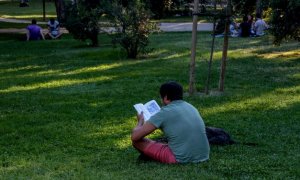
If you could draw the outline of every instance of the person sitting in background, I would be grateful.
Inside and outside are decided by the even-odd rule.
[[[29,5],[29,0],[20,0],[19,8],[20,7],[28,7]]]
[[[45,40],[44,36],[42,32],[42,28],[41,27],[37,25],[37,23],[35,19],[32,19],[32,23],[31,24],[27,26],[26,31],[27,29],[26,37],[27,35],[27,41],[32,40],[41,40],[41,39]]]
[[[259,14],[257,14],[256,17],[257,19],[254,25],[254,29],[256,37],[257,36],[263,36],[265,34],[264,31],[265,30],[269,27],[268,26],[265,21],[261,19],[261,15]]]
[[[221,17],[217,22],[215,29],[215,33],[213,35],[217,37],[222,37],[224,36],[225,22],[225,18]]]
[[[56,39],[60,37],[61,36],[59,22],[53,18],[51,18],[47,24],[48,25],[48,29],[49,31],[47,35],[52,39]]]
[[[251,24],[249,24],[248,19],[248,17],[246,16],[243,17],[243,22],[241,23],[239,27],[240,27],[240,36],[243,37],[248,37],[250,36],[251,28]]]
[[[253,15],[248,15],[247,18],[248,16],[248,21],[247,19],[248,25],[249,23],[251,27],[250,31],[250,35],[255,35],[254,28],[254,24]]]
[[[233,21],[235,20],[231,20],[230,23],[229,30],[231,38],[232,37],[238,37],[239,36],[239,32],[237,30],[237,24]]]

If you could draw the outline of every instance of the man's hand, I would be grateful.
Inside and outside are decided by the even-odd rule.
[[[137,114],[137,118],[138,122],[137,126],[142,126],[144,123],[144,119],[143,112],[140,113],[142,114]]]
[[[155,126],[150,123],[144,123],[144,119],[143,112],[141,114],[137,114],[137,121],[138,121],[136,126],[133,130],[131,136],[131,140],[134,141],[138,141],[145,137],[147,135],[154,131],[156,128]]]

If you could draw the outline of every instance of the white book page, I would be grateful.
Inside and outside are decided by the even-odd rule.
[[[160,107],[155,100],[152,100],[148,102],[144,105],[140,103],[139,104],[135,104],[134,107],[138,113],[138,114],[142,114],[140,113],[143,112],[145,122],[146,120],[147,122],[150,118],[152,116],[158,112],[160,111]]]
[[[152,100],[148,102],[144,105],[148,112],[149,112],[150,116],[150,117],[154,115],[155,114],[160,111],[160,107],[155,100]]]
[[[138,114],[142,114],[140,113],[144,110],[142,110],[143,108],[143,104],[139,103],[141,104],[135,104],[134,107],[138,113]]]
[[[144,120],[146,121],[150,119],[151,115],[150,114],[143,104],[139,103],[141,104],[135,104],[134,107],[138,113],[139,114],[141,114],[143,111]]]

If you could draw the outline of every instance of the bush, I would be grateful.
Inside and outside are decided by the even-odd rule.
[[[83,1],[79,1],[78,4],[68,4],[66,7],[66,23],[65,25],[68,30],[73,36],[76,39],[82,40],[84,41],[88,39],[90,39],[92,43],[92,46],[98,46],[98,40],[99,26],[98,22],[101,15],[102,11],[98,6],[97,8],[97,4],[93,4],[93,6]]]
[[[273,10],[270,21],[271,27],[271,33],[275,36],[274,43],[278,45],[280,44],[282,40],[288,38],[292,38],[297,40],[300,41],[300,28],[299,17],[300,5],[299,1],[295,0],[291,0],[287,2],[285,1],[280,0],[276,1],[272,1],[271,6]]]
[[[116,34],[113,38],[113,43],[118,43],[126,50],[128,58],[136,58],[139,53],[146,53],[146,47],[149,43],[149,39],[148,37],[151,32],[156,29],[155,24],[150,22],[150,18],[151,14],[150,11],[145,8],[145,4],[138,0],[134,0],[124,4],[116,2],[112,4],[110,12],[111,18],[112,16],[112,21],[116,29]]]

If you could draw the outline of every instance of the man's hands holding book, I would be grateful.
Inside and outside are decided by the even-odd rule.
[[[143,125],[145,120],[144,121],[144,116],[143,111],[139,114],[137,113],[138,126],[142,126]]]

